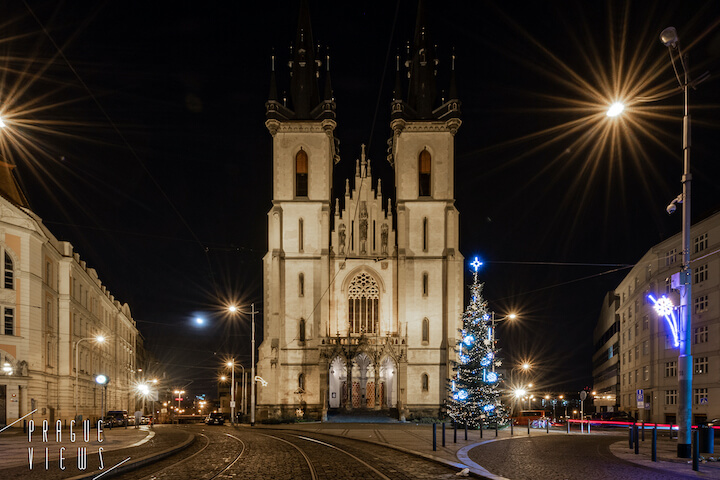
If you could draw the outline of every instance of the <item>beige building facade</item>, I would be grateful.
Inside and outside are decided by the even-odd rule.
[[[681,238],[678,234],[652,247],[640,260],[614,291],[615,314],[605,313],[606,318],[614,317],[614,321],[605,321],[605,332],[614,327],[613,332],[602,345],[598,341],[601,328],[596,329],[596,350],[594,358],[598,363],[604,358],[611,344],[619,346],[613,357],[618,366],[616,381],[605,385],[599,375],[594,375],[599,397],[615,382],[618,394],[615,407],[645,421],[673,423],[677,418],[678,374],[678,350],[674,345],[673,336],[664,317],[659,317],[648,299],[649,293],[656,298],[666,294],[677,306],[679,302],[678,292],[672,288],[672,276],[681,270]],[[720,214],[715,214],[691,226],[691,239],[692,297],[689,301],[692,312],[691,348],[693,359],[692,404],[692,422],[696,424],[706,419],[720,418],[720,260],[717,253],[720,248]]]
[[[340,159],[335,131],[337,125],[327,57],[316,60],[307,8],[302,6],[291,66],[291,105],[278,97],[274,70],[266,122],[273,139],[273,205],[268,214],[268,251],[264,259],[264,335],[259,350],[258,373],[268,384],[257,386],[258,419],[287,416],[326,418],[329,412],[365,411],[400,417],[437,416],[443,405],[462,311],[464,259],[458,248],[459,217],[454,204],[454,137],[461,123],[453,80],[448,101],[435,93],[435,55],[425,29],[424,12],[418,12],[418,29],[408,65],[409,82],[405,87],[402,77],[407,75],[398,68],[391,118],[392,139],[388,158],[395,170],[395,200],[383,196],[382,181],[373,179],[372,164],[363,147],[355,149],[354,178],[345,180],[344,192],[333,192],[333,168]],[[325,82],[324,96],[316,86],[319,75]]]
[[[135,341],[138,333],[128,305],[119,303],[101,282],[95,270],[87,266],[69,243],[57,240],[38,216],[31,211],[12,174],[12,166],[4,163],[0,166],[0,247],[3,260],[2,287],[0,291],[0,307],[3,327],[0,331],[0,425],[9,424],[34,411],[32,419],[71,421],[77,414],[85,418],[98,419],[101,414],[101,389],[94,381],[95,375],[103,373],[111,379],[107,387],[106,409],[131,409],[136,394],[132,388],[135,366]],[[99,334],[106,338],[102,344],[94,340]]]

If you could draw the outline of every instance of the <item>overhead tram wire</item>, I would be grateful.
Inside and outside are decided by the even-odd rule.
[[[141,167],[178,217],[182,223],[202,250],[206,259],[210,273],[211,279],[215,292],[219,297],[219,290],[213,270],[212,263],[208,254],[208,249],[200,240],[192,228],[174,204],[142,160],[135,149],[120,130],[99,101],[94,93],[84,81],[65,55],[63,51],[54,39],[29,5],[26,0],[23,0],[23,3],[31,15],[39,25],[43,32],[79,82],[88,94],[106,120]]]

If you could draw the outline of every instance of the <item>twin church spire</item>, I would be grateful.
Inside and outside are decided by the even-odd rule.
[[[287,64],[290,71],[290,98],[278,96],[276,72],[277,58],[273,53],[271,60],[271,82],[269,98],[266,104],[266,115],[268,119],[285,120],[312,120],[335,119],[335,104],[330,77],[330,57],[328,47],[321,51],[320,45],[314,45],[308,0],[301,0],[298,24],[295,40],[291,48],[291,59]],[[407,60],[401,64],[400,55],[396,56],[396,77],[392,107],[392,119],[417,120],[446,120],[460,115],[455,82],[455,56],[453,52],[450,67],[450,84],[446,94],[439,95],[436,83],[439,61],[436,47],[431,41],[427,26],[427,11],[424,0],[419,0],[413,44],[407,46]],[[324,88],[321,97],[319,86],[322,77]],[[407,81],[403,81],[403,66],[407,73]],[[408,96],[402,96],[405,90]]]

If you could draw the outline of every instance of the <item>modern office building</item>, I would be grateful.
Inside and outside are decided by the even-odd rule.
[[[681,270],[681,235],[677,234],[651,248],[620,283],[607,297],[595,332],[594,377],[598,396],[613,392],[611,373],[614,362],[618,364],[616,383],[617,398],[614,406],[643,420],[657,422],[675,422],[677,417],[678,385],[678,353],[672,332],[664,318],[657,315],[647,295],[651,294],[656,298],[666,294],[677,306],[679,302],[678,292],[673,287],[672,276]],[[693,364],[692,399],[693,423],[720,417],[720,260],[717,255],[720,244],[720,212],[692,225],[691,238],[692,298],[688,300],[692,313],[691,331]],[[596,399],[596,405],[602,406],[601,399]]]

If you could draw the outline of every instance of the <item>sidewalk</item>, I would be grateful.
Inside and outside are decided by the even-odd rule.
[[[469,430],[466,441],[464,429],[457,431],[457,443],[455,443],[452,425],[446,424],[444,448],[442,441],[442,426],[438,423],[436,449],[432,448],[432,425],[405,423],[307,423],[266,426],[257,424],[254,428],[271,428],[323,433],[376,443],[405,452],[413,454],[454,467],[459,471],[467,467],[474,476],[496,480],[505,479],[490,472],[470,459],[467,452],[485,443],[495,441],[510,441],[514,438],[527,438],[527,427],[515,427],[512,437],[509,427],[498,431],[497,438],[494,430],[484,430],[482,440],[478,430]],[[635,455],[627,439],[612,444],[611,453],[620,459],[653,469],[673,474],[720,480],[720,461],[701,463],[698,472],[694,472],[688,459],[678,459],[676,455],[676,441],[664,436],[659,437],[657,450],[658,462],[651,462],[652,431],[645,431],[645,442],[640,442],[639,454]],[[593,430],[591,435],[617,435],[620,431]],[[531,429],[531,436],[549,435],[544,429]],[[550,430],[550,435],[567,435],[565,428]],[[720,454],[705,456],[716,458],[720,460]],[[579,435],[574,430],[570,435]]]
[[[662,470],[680,475],[693,476],[698,478],[715,479],[720,480],[720,453],[710,454],[701,454],[701,461],[698,472],[692,471],[692,459],[682,459],[677,457],[677,441],[666,436],[658,435],[657,448],[657,462],[651,461],[652,435],[652,430],[645,430],[645,441],[640,441],[638,455],[630,447],[628,439],[611,445],[611,453],[620,459],[650,468]],[[719,452],[720,443],[715,446],[715,451]]]

